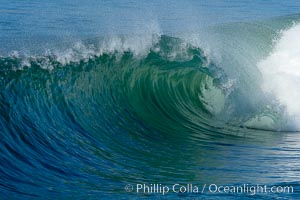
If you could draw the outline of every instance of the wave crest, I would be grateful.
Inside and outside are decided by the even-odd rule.
[[[296,24],[291,28],[282,32],[280,38],[276,43],[274,48],[270,55],[260,62],[258,66],[263,76],[263,82],[262,87],[265,92],[269,94],[273,95],[280,105],[284,107],[287,112],[286,114],[289,116],[289,123],[293,122],[288,126],[296,126],[296,128],[300,128],[299,124],[300,120],[300,105],[298,101],[300,98],[299,88],[300,82],[300,41],[299,37],[300,31],[300,24]]]

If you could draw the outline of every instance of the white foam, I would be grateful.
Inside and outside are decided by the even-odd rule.
[[[111,36],[104,39],[100,46],[101,47],[98,52],[100,54],[110,52],[114,52],[116,51],[121,52],[128,51],[132,52],[135,56],[146,55],[150,50],[152,46],[153,48],[153,44],[157,43],[162,33],[159,26],[156,21],[152,21],[150,22],[149,22],[143,26],[141,26],[139,30],[134,30],[134,34],[128,35],[122,35],[124,36],[117,35]]]
[[[258,67],[262,74],[263,78],[262,88],[266,93],[270,93],[275,96],[277,101],[286,108],[287,113],[290,117],[295,120],[297,127],[300,127],[300,25],[298,24],[287,30],[281,33],[281,38],[277,41],[271,54],[265,59],[258,63]]]
[[[129,51],[135,56],[140,56],[147,55],[152,47],[158,42],[162,34],[159,26],[157,22],[153,21],[141,26],[139,30],[133,30],[133,33],[129,35],[114,35],[105,37],[96,44],[87,44],[83,41],[79,41],[75,43],[69,47],[65,48],[64,46],[52,49],[45,49],[45,53],[36,55],[29,52],[22,52],[14,51],[8,56],[20,59],[21,63],[17,66],[14,66],[15,70],[21,70],[25,67],[31,67],[31,62],[38,63],[42,69],[49,70],[53,70],[53,65],[52,61],[55,60],[63,66],[67,65],[73,62],[87,61],[95,56],[100,56],[106,53],[113,53],[118,52],[121,54],[125,52]]]

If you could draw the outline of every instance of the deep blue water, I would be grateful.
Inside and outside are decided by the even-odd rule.
[[[151,1],[105,1],[89,0],[84,2],[75,0],[73,1],[26,1],[2,0],[0,3],[0,30],[1,28],[0,37],[5,50],[14,45],[12,49],[29,48],[29,46],[41,46],[41,43],[52,43],[57,40],[71,41],[83,38],[97,37],[100,35],[143,33],[143,30],[148,29],[151,24],[155,24],[163,33],[174,32],[188,32],[189,30],[198,31],[208,25],[219,23],[248,21],[298,13],[300,5],[298,1],[292,0],[280,1],[276,0],[268,1],[261,0],[257,1],[236,1],[226,0],[204,1],[191,0],[185,1],[172,1],[168,0],[164,1],[157,0]]]
[[[300,146],[298,98],[299,73],[298,44],[300,2],[295,0],[279,1],[232,1],[228,0],[202,1],[191,0],[181,1],[162,0],[146,1],[95,1],[50,1],[38,0],[28,1],[0,0],[0,199],[175,199],[184,198],[207,199],[298,199],[300,189]],[[293,192],[239,193],[210,192],[208,186],[214,184],[221,186],[261,185],[293,188]],[[137,184],[160,184],[171,188],[175,184],[185,185],[190,184],[199,186],[199,192],[168,193],[146,192],[139,190]],[[129,192],[124,189],[129,183],[133,190]]]

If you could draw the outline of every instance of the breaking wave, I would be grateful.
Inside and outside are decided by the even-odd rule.
[[[200,37],[198,33],[172,35],[152,34],[137,37],[119,36],[92,39],[76,43],[73,47],[62,50],[52,49],[43,54],[34,55],[17,52],[0,58],[0,105],[1,163],[1,178],[6,184],[1,186],[3,192],[38,197],[41,191],[49,193],[49,197],[65,190],[74,193],[87,190],[96,194],[99,186],[106,194],[118,192],[109,187],[113,182],[123,188],[123,182],[127,182],[146,179],[142,170],[135,166],[145,166],[160,167],[160,175],[182,181],[189,171],[170,171],[168,163],[187,162],[168,156],[174,152],[173,145],[179,145],[178,141],[185,141],[187,150],[195,145],[206,145],[220,138],[246,136],[251,138],[252,130],[285,131],[296,131],[300,110],[298,87],[300,83],[299,36],[300,26],[296,24],[296,17],[261,23],[237,23],[208,28]],[[150,170],[146,173],[150,177],[155,177],[156,172]],[[188,158],[187,151],[181,155]],[[31,171],[35,171],[34,178]]]

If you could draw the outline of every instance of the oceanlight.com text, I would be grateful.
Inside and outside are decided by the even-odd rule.
[[[164,195],[172,193],[179,193],[202,194],[206,193],[215,194],[242,194],[253,195],[267,193],[265,194],[271,193],[275,194],[276,193],[284,193],[288,194],[294,192],[294,188],[291,186],[284,186],[276,185],[272,186],[256,184],[256,185],[247,184],[235,185],[222,185],[211,183],[213,184],[204,184],[200,185],[194,184],[181,184],[177,183],[169,185],[161,184],[157,183],[149,184],[141,183],[136,184],[129,184],[125,186],[125,191],[138,194],[159,194]]]

